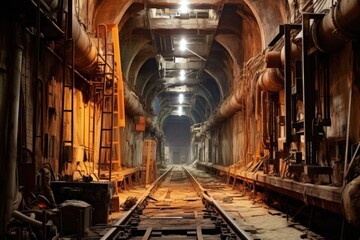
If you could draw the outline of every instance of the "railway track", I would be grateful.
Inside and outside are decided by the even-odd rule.
[[[166,172],[150,186],[146,192],[137,202],[125,215],[109,228],[105,232],[100,240],[117,239],[218,239],[254,239],[251,235],[245,231],[233,220],[196,180],[186,168],[179,166],[174,166]]]

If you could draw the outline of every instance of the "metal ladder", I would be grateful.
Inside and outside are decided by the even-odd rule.
[[[68,35],[64,37],[64,54],[65,58],[64,61],[63,76],[62,103],[62,115],[61,136],[60,143],[61,141],[60,157],[61,158],[59,171],[63,171],[67,174],[72,174],[72,172],[68,172],[68,163],[72,162],[74,147],[74,99],[75,77],[74,60],[75,54],[75,50],[74,41],[72,37],[72,32],[69,30],[67,30]],[[71,48],[71,54],[70,65],[70,79],[66,78],[67,72],[66,60],[67,50],[67,49]],[[70,127],[70,133],[68,137],[67,135],[68,132],[66,127],[69,123]],[[69,101],[65,101],[65,96],[70,97],[70,105],[65,103],[69,103]],[[67,91],[70,94],[66,94]],[[72,21],[70,16],[70,21]]]
[[[89,127],[88,138],[87,151],[87,155],[86,153],[88,163],[90,167],[90,172],[88,168],[88,174],[93,173],[94,173],[94,150],[95,130],[95,104],[93,101],[89,101],[88,107],[89,109]],[[94,97],[95,87],[94,88],[92,85],[91,90],[92,97]]]
[[[100,145],[98,163],[98,178],[102,180],[112,181],[112,172],[120,169],[120,158],[119,153],[120,145],[119,136],[118,113],[117,94],[115,80],[115,61],[113,51],[113,44],[107,42],[107,26],[102,24],[97,26],[98,38],[98,47],[100,47],[100,39],[103,39],[104,57],[99,54],[98,57],[99,58],[98,65],[100,67],[100,71],[99,75],[102,83],[100,91],[102,97],[101,110],[101,120],[100,141]]]

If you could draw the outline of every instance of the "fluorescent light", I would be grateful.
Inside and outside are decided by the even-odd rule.
[[[187,41],[185,39],[181,39],[179,43],[179,48],[181,51],[185,51],[187,49],[186,45],[187,47]]]
[[[179,102],[181,105],[184,101],[184,94],[179,94]]]
[[[187,58],[179,57],[175,57],[175,63],[186,63],[187,62]]]
[[[189,9],[188,5],[189,5],[187,1],[185,0],[184,0],[180,2],[180,6],[178,10],[179,10],[180,13],[184,14],[189,13]]]
[[[180,72],[180,76],[185,76],[185,70],[181,69]]]
[[[182,106],[179,106],[178,109],[178,114],[180,117],[183,113],[182,110]]]
[[[183,81],[186,79],[185,72],[183,69],[181,70],[180,70],[179,74],[179,78],[182,82]]]

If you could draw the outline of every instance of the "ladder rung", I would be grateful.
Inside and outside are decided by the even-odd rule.
[[[112,148],[110,147],[112,146],[100,146],[100,150],[103,148],[108,149]]]
[[[111,128],[103,128],[100,130],[105,131],[111,131],[113,129]]]
[[[102,163],[100,162],[97,164],[101,165],[105,165],[110,166],[110,163]]]
[[[72,112],[74,110],[68,109],[64,109],[63,112]]]
[[[101,113],[106,114],[112,114],[114,112],[108,111],[104,111]]]

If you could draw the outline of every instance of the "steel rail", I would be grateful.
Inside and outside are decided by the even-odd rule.
[[[135,211],[148,197],[162,182],[168,174],[173,168],[173,165],[172,167],[160,176],[146,191],[140,198],[133,207],[132,207],[114,224],[112,226],[100,240],[104,240],[113,239],[114,235],[117,234],[118,230],[119,230],[119,226],[124,225],[125,225],[128,220],[129,220],[131,216]]]
[[[201,185],[187,169],[183,166],[182,167],[185,172],[193,183],[194,183],[195,187],[198,191],[202,198],[214,207],[216,210],[230,227],[239,238],[243,240],[253,240],[253,237],[252,237],[242,228],[236,223],[233,219],[220,205],[214,198],[210,196],[207,192]]]

